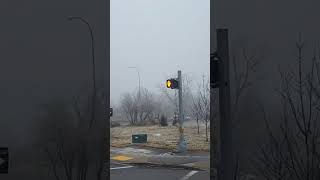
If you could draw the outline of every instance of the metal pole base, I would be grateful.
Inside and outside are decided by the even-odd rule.
[[[179,139],[179,141],[177,147],[177,152],[179,153],[188,151],[187,150],[187,143],[185,138],[182,134]]]

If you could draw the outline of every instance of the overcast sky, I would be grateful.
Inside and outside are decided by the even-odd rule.
[[[165,84],[166,77],[177,76],[177,70],[182,70],[182,74],[186,73],[195,81],[200,80],[203,74],[209,76],[210,21],[210,15],[209,0],[141,0],[111,0],[111,22],[110,26],[111,34],[111,70],[110,85],[111,103],[117,103],[124,92],[132,91],[138,88],[138,75],[137,70],[128,68],[130,66],[137,67],[140,73],[141,81],[141,86],[149,89],[154,92],[159,92],[158,87]]]

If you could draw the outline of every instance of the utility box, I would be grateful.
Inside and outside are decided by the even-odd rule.
[[[132,136],[132,143],[147,143],[147,134],[135,134],[133,135]]]

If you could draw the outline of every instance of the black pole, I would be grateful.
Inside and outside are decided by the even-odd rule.
[[[213,54],[216,47],[215,33],[214,28],[216,16],[215,18],[215,12],[212,10],[216,7],[214,7],[214,3],[210,0],[210,180],[215,179],[217,179],[215,169],[217,168],[219,160],[218,161],[219,156],[217,152],[219,148],[217,147],[218,139],[217,135],[220,134],[215,131],[219,128],[216,128],[217,124],[214,121],[213,100],[214,89],[211,85],[211,81],[213,80],[212,76],[213,74],[212,61],[211,54]]]
[[[219,93],[219,97],[220,119],[220,134],[220,152],[221,158],[219,164],[218,175],[219,179],[224,180],[232,180],[234,172],[233,171],[234,163],[232,141],[232,128],[230,98],[230,90],[229,67],[229,54],[228,33],[228,29],[217,29],[217,55],[220,60],[219,71],[220,78]]]

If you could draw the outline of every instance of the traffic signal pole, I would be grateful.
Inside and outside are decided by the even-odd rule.
[[[220,124],[221,156],[221,160],[220,164],[221,170],[221,180],[229,180],[233,179],[234,170],[233,169],[235,163],[233,160],[232,134],[231,110],[230,103],[230,90],[229,67],[229,57],[228,34],[228,29],[217,29],[217,52],[218,56],[221,60],[220,77],[221,75],[221,85],[219,91],[219,95],[220,117]]]
[[[179,117],[181,128],[183,125],[184,120],[183,116],[183,112],[182,97],[182,81],[181,72],[179,69],[178,73],[178,77],[179,87],[178,92],[179,90],[179,116],[180,118]]]
[[[183,128],[184,118],[183,108],[182,87],[183,86],[182,81],[182,75],[180,69],[178,72],[178,80],[179,86],[178,84],[179,100],[179,123],[180,125],[179,129],[180,135],[177,150],[179,152],[183,152],[187,150],[187,145],[186,140],[184,136]]]
[[[183,152],[187,150],[187,144],[186,140],[184,136],[183,129],[184,118],[183,105],[182,89],[183,85],[182,80],[182,74],[180,70],[178,72],[178,77],[177,79],[173,78],[167,80],[166,83],[167,88],[176,89],[178,89],[179,103],[178,102],[179,110],[179,135],[180,133],[179,141],[177,147],[177,152]]]
[[[212,82],[210,86],[210,121],[216,128],[214,126],[210,126],[214,136],[211,136],[211,144],[212,150],[215,148],[217,152],[214,152],[215,157],[214,158],[216,162],[211,161],[211,170],[213,170],[213,165],[215,165],[217,169],[218,180],[232,180],[235,172],[234,169],[235,166],[232,137],[232,121],[231,117],[230,94],[229,64],[229,56],[228,33],[227,29],[216,29],[217,37],[217,48],[215,53],[214,53],[217,59],[218,57],[219,63],[215,63],[218,67],[213,69],[218,70],[218,73],[214,72],[212,68],[210,70],[210,74],[217,74],[219,82],[217,87],[216,85],[217,83]],[[219,102],[220,118],[214,122],[213,115],[213,88],[219,87]],[[212,58],[210,63],[214,63],[214,57]],[[210,154],[213,155],[213,153]]]

